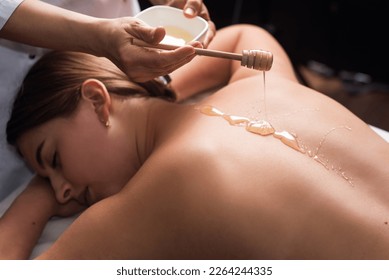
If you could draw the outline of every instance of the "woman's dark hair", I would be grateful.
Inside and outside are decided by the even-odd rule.
[[[7,124],[6,130],[8,143],[15,146],[18,139],[21,135],[29,130],[55,118],[69,116],[74,112],[80,99],[80,89],[83,82],[88,79],[93,78],[102,82],[106,87],[109,93],[124,96],[147,97],[158,97],[173,101],[175,100],[175,93],[161,82],[154,80],[142,83],[137,83],[130,81],[128,77],[111,62],[107,58],[97,57],[83,53],[59,51],[52,51],[43,56],[30,70],[26,76],[14,102],[10,118]]]

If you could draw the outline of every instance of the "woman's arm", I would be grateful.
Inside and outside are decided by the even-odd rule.
[[[31,181],[26,188],[15,200],[7,211],[0,219],[0,259],[27,259],[30,255],[48,221],[53,215],[69,216],[80,211],[83,207],[73,202],[71,204],[63,205],[58,204],[55,199],[53,190],[47,181],[40,177],[36,176]]]
[[[34,178],[25,189],[15,200],[0,220],[0,259],[27,259],[30,255],[47,222],[52,215],[53,209],[52,203],[50,201],[50,188],[42,184],[39,178]]]
[[[172,80],[172,86],[178,94],[178,101],[184,100],[197,93],[227,84],[228,83],[244,78],[251,75],[262,75],[263,72],[240,66],[240,61],[226,59],[198,56],[192,61],[171,74]],[[208,48],[228,52],[237,53],[241,54],[243,50],[260,49],[272,52],[273,56],[273,63],[272,67],[268,73],[278,75],[296,81],[293,67],[287,55],[282,47],[270,33],[258,26],[243,24],[234,25],[218,30],[216,35]]]

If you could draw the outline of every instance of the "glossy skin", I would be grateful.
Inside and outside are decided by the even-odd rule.
[[[96,81],[85,81],[80,109],[70,120],[53,120],[21,137],[19,147],[29,163],[42,175],[52,177],[37,167],[34,155],[42,138],[53,139],[53,148],[46,149],[44,154],[47,170],[51,170],[52,150],[57,150],[61,157],[61,176],[71,183],[73,198],[77,199],[79,192],[89,186],[92,202],[108,196],[89,207],[41,258],[56,259],[166,259],[358,259],[389,259],[389,208],[388,143],[375,134],[366,124],[333,100],[299,84],[295,78],[291,64],[280,46],[264,30],[251,26],[234,26],[221,31],[212,44],[211,48],[237,52],[241,50],[260,47],[274,53],[274,64],[272,70],[266,74],[267,111],[268,119],[276,129],[294,132],[312,151],[321,144],[320,151],[332,165],[339,167],[352,179],[353,185],[332,169],[328,169],[308,155],[296,151],[270,136],[261,136],[247,132],[244,128],[229,125],[223,118],[207,116],[198,112],[193,106],[173,104],[154,99],[129,99],[122,102],[110,97]],[[264,117],[261,99],[263,92],[263,73],[240,67],[237,62],[199,57],[175,73],[173,83],[181,99],[209,87],[226,83],[219,90],[196,105],[211,104],[226,113],[260,119]],[[89,166],[84,169],[77,164],[92,154],[95,159],[84,163]],[[109,157],[106,151],[98,151],[107,145],[116,157]],[[118,188],[128,174],[131,178],[119,192]],[[70,127],[74,127],[75,135],[67,135]],[[56,196],[63,193],[54,186]],[[103,125],[108,118],[110,122],[109,128]],[[111,166],[102,172],[104,163]],[[56,132],[50,129],[51,124],[56,127]],[[95,95],[88,94],[88,87]]]

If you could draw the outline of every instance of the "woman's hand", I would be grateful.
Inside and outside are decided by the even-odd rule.
[[[86,208],[86,207],[80,204],[75,200],[71,200],[67,203],[63,204],[58,202],[56,199],[54,191],[49,181],[46,179],[36,175],[30,182],[24,191],[20,195],[24,200],[32,202],[38,206],[40,206],[42,210],[45,209],[46,215],[49,218],[55,216],[66,217],[71,216],[80,212]]]
[[[37,200],[41,200],[43,204],[49,204],[50,214],[51,216],[66,217],[72,216],[86,209],[86,206],[82,205],[75,200],[71,200],[65,204],[58,202],[55,196],[55,193],[49,181],[39,176],[35,176],[25,191],[28,191],[35,194]]]
[[[163,5],[161,4],[167,5],[181,9],[183,9],[185,17],[192,18],[196,16],[200,16],[208,22],[209,28],[204,40],[202,43],[205,49],[213,39],[216,33],[216,29],[215,25],[211,20],[208,10],[202,0],[151,0],[149,1],[155,5]]]

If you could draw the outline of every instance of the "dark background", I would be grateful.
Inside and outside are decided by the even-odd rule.
[[[389,29],[389,1],[385,0],[354,1],[350,0],[337,1],[323,0],[303,0],[299,1],[277,0],[270,1],[260,0],[225,0],[223,1],[205,1],[216,24],[220,27],[234,23],[252,23],[263,27],[271,31],[287,51],[296,65],[305,64],[312,60],[324,63],[334,70],[336,75],[341,71],[359,72],[367,74],[375,81],[389,83],[389,74],[387,70],[389,63],[389,45],[388,41]],[[220,4],[226,8],[221,14]]]
[[[263,27],[273,34],[285,49],[289,55],[303,83],[324,93],[339,101],[370,124],[389,130],[389,42],[389,0],[354,1],[350,0],[298,0],[294,1],[286,0],[204,0],[212,19],[218,29],[228,25],[239,23],[249,23]],[[141,8],[149,7],[149,1],[141,0]]]
[[[344,70],[369,74],[376,81],[381,81],[389,83],[389,74],[387,70],[389,63],[389,10],[389,1],[385,0],[354,1],[350,0],[337,1],[323,0],[302,0],[298,1],[282,0],[209,0],[204,1],[215,24],[219,28],[236,23],[251,23],[265,28],[275,36],[287,51],[295,64],[306,64],[311,59],[326,64],[337,72]],[[149,5],[147,1],[140,1],[143,8]]]

